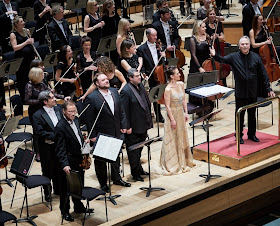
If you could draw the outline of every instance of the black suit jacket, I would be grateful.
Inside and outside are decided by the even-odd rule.
[[[0,36],[1,38],[5,38],[9,37],[9,35],[12,30],[12,23],[10,17],[6,15],[7,10],[3,2],[1,0],[0,5],[0,17],[1,29]],[[18,4],[15,2],[11,2],[11,4],[13,11],[17,11],[18,13],[19,7],[18,9]]]
[[[120,137],[121,134],[120,129],[127,129],[125,114],[117,89],[113,88],[109,88],[112,94],[114,101],[114,114],[112,113],[108,104],[98,89],[94,90],[91,94],[89,94],[85,102],[85,106],[90,104],[86,112],[86,124],[89,133],[91,129],[99,111],[104,101],[105,103],[103,108],[96,123],[90,138],[96,137],[99,132],[102,133],[117,137]]]
[[[55,128],[55,136],[56,154],[58,158],[60,165],[60,166],[62,170],[65,166],[69,166],[74,168],[78,168],[78,167],[82,162],[81,146],[74,132],[65,118],[62,116],[61,120],[60,120]],[[75,118],[74,121],[78,130],[81,141],[83,145],[83,139],[82,134],[80,129],[80,125],[77,118]]]
[[[66,39],[62,31],[59,26],[56,22],[57,21],[53,20],[49,23],[48,27],[49,35],[51,40],[52,46],[52,51],[59,50],[60,47],[64,45],[72,45],[72,33],[69,28],[68,22],[64,19],[62,19],[63,23],[61,24],[63,25],[66,36]]]
[[[120,98],[121,96],[121,101],[126,115],[127,123],[127,129],[128,129],[132,128],[132,133],[146,133],[148,129],[153,128],[152,119],[147,119],[147,114],[144,103],[143,102],[141,98],[133,92],[129,83],[127,83],[121,91]],[[141,82],[139,86],[139,88],[140,92],[144,93],[149,108],[148,111],[149,117],[151,117],[151,102],[150,104],[149,98],[145,89]]]
[[[42,27],[46,23],[50,21],[50,12],[45,13],[40,19],[39,15],[44,9],[45,8],[39,0],[36,0],[34,3],[34,18],[37,22],[36,28],[38,29]],[[46,2],[51,8],[51,4],[50,0],[47,0]]]
[[[162,26],[161,21],[159,20],[152,24],[153,28],[157,31],[157,38],[160,39],[165,49],[167,46],[167,44],[165,35],[164,30]],[[176,22],[172,21],[168,21],[169,25],[171,25],[173,30],[171,38],[171,44],[174,44],[179,50],[179,45],[180,37],[178,33],[178,28],[177,30]]]
[[[255,14],[255,12],[251,4],[252,3],[248,3],[243,9],[242,11],[243,19],[242,17],[243,34],[249,36],[249,32],[252,28],[252,21],[253,17]]]

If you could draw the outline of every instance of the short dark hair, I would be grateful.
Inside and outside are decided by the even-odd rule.
[[[42,66],[40,67],[44,66],[44,62],[42,60],[38,59],[33,59],[30,64],[30,69],[34,67],[37,67]]]
[[[137,72],[137,69],[133,68],[130,68],[127,72],[127,77],[133,77],[135,72]]]
[[[165,75],[168,79],[169,81],[170,79],[172,74],[173,76],[174,72],[177,68],[177,66],[171,66],[167,67],[167,69],[165,71]]]
[[[157,0],[156,3],[156,7],[159,9],[165,1],[166,2],[168,1],[166,0]]]
[[[48,101],[50,98],[50,93],[52,93],[51,90],[47,90],[40,92],[38,98],[39,102],[43,105],[45,105],[44,101]]]
[[[82,47],[84,43],[87,42],[92,42],[92,39],[91,38],[87,36],[84,36],[82,37],[80,43]]]
[[[98,78],[101,74],[105,74],[103,73],[97,73],[93,79],[93,83],[97,86],[97,84],[96,84],[98,80]]]
[[[160,15],[163,15],[167,13],[170,13],[169,9],[166,7],[164,7],[160,9],[159,12]]]
[[[76,103],[72,100],[67,100],[69,101],[65,101],[62,105],[62,109],[66,111],[68,106],[71,105],[77,106],[76,105]]]

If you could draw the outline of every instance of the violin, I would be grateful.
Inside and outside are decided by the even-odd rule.
[[[4,143],[4,140],[1,138],[0,139],[1,139],[3,140],[2,144],[0,146],[0,159],[2,159],[6,154]],[[8,160],[6,156],[1,162],[0,160],[0,168],[5,168],[8,164]]]
[[[89,153],[87,154],[82,154],[83,158],[82,163],[79,165],[85,170],[91,169],[90,168],[92,161]],[[85,134],[83,134],[83,138],[86,143],[87,137],[87,135]]]

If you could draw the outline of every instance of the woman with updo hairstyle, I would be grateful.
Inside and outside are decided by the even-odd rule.
[[[187,103],[184,90],[184,83],[180,81],[180,73],[176,66],[169,66],[165,72],[166,77],[168,78],[169,82],[165,89],[164,95],[164,99],[167,113],[164,125],[164,135],[161,153],[160,164],[163,170],[165,175],[170,175],[187,172],[190,167],[194,167],[193,158],[190,148],[186,124],[189,118],[188,114]]]
[[[119,93],[120,93],[122,89],[126,84],[127,83],[122,73],[119,71],[111,60],[111,59],[105,56],[101,56],[103,57],[99,57],[96,61],[98,72],[98,73],[102,73],[106,75],[109,81],[110,85],[110,87],[117,88]],[[93,82],[87,91],[80,99],[84,101],[85,97],[95,90],[96,87],[94,83]]]
[[[88,14],[85,16],[84,21],[84,32],[88,34],[86,35],[91,38],[92,42],[91,50],[95,52],[97,50],[100,40],[102,37],[102,29],[105,24],[104,21],[101,21],[101,18],[98,12],[98,4],[96,0],[88,0],[86,9]]]

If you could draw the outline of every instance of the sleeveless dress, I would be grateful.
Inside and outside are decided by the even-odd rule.
[[[168,172],[166,174],[170,175],[189,171],[189,167],[196,166],[193,162],[193,157],[189,146],[187,130],[184,114],[183,105],[183,96],[185,95],[181,89],[178,93],[176,90],[171,89],[170,104],[171,111],[176,122],[176,128],[175,130],[171,128],[171,122],[167,114],[164,125],[164,137],[161,151],[160,164],[163,169]]]
[[[96,52],[100,41],[102,37],[102,28],[97,28],[87,34],[87,36],[91,38],[92,40],[91,50],[95,52],[95,50]],[[88,15],[90,19],[89,27],[92,27],[101,22],[101,19],[98,13],[97,14],[97,19],[95,19],[92,15],[88,14]]]

